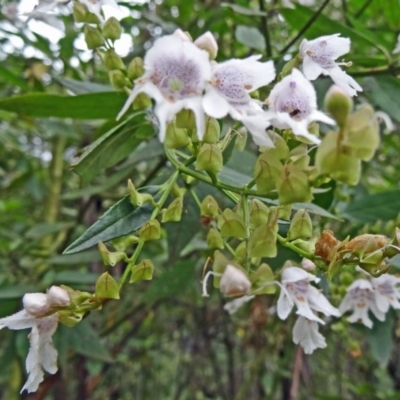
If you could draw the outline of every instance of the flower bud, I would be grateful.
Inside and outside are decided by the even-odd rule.
[[[195,130],[196,128],[196,121],[195,116],[192,110],[186,109],[182,109],[176,116],[176,125],[178,128],[191,130]]]
[[[273,154],[269,152],[265,152],[259,156],[255,165],[254,171],[254,175],[257,186],[258,191],[263,194],[267,194],[276,188],[276,180],[280,173],[283,167],[282,164],[277,157]]]
[[[313,198],[309,181],[307,175],[296,166],[292,164],[289,164],[284,166],[280,174],[277,178],[277,188],[279,200],[279,204],[282,205],[292,204],[296,202],[310,202]]]
[[[306,258],[303,258],[301,262],[301,267],[307,271],[309,271],[310,272],[315,270],[316,268],[316,267],[315,263],[310,260]]]
[[[114,17],[110,17],[105,23],[102,29],[102,34],[104,38],[109,39],[113,41],[120,39],[122,32],[122,28],[118,20]]]
[[[230,209],[225,209],[220,217],[218,222],[220,229],[221,235],[227,237],[233,237],[246,238],[246,229],[243,220],[234,212]]]
[[[216,229],[212,228],[211,228],[208,233],[206,238],[208,247],[211,249],[223,249],[224,247],[224,243],[222,238],[220,234]]]
[[[299,67],[302,60],[301,59],[300,55],[296,55],[296,56],[287,62],[283,67],[281,72],[278,77],[278,80],[281,80],[288,75],[290,75],[293,69]]]
[[[84,33],[85,41],[87,45],[88,49],[95,49],[102,46],[104,44],[104,40],[101,34],[98,29],[93,27],[89,25],[85,25],[84,29]]]
[[[267,205],[261,201],[257,199],[252,199],[249,209],[250,221],[250,227],[253,229],[257,228],[258,226],[267,224],[270,211]]]
[[[147,241],[159,239],[161,235],[161,230],[159,221],[155,219],[149,221],[143,225],[139,232],[139,236],[142,241]]]
[[[218,215],[219,207],[217,202],[213,196],[209,195],[207,195],[203,200],[201,203],[201,215],[204,216],[216,217]]]
[[[208,118],[206,123],[205,134],[203,140],[204,143],[214,144],[214,143],[218,142],[220,133],[220,127],[218,122],[216,119],[209,117],[211,118]]]
[[[164,212],[162,216],[162,223],[173,221],[174,222],[180,221],[181,219],[183,208],[183,197],[178,197],[171,202],[168,207]]]
[[[189,32],[185,31],[183,31],[180,29],[176,29],[173,34],[175,36],[179,37],[181,40],[191,42],[193,41],[191,36]]]
[[[65,307],[70,305],[71,301],[67,291],[64,289],[58,286],[53,286],[48,290],[47,295],[47,300],[50,307],[57,306]]]
[[[332,85],[326,94],[325,99],[325,107],[332,116],[337,123],[340,128],[342,128],[345,126],[347,118],[351,111],[353,107],[353,101],[351,97],[342,89],[336,85]]]
[[[345,153],[345,150],[337,146],[340,141],[339,133],[335,132],[329,132],[323,139],[317,150],[315,160],[315,165],[319,175],[328,175],[333,179],[352,185],[356,185],[360,179],[361,171],[361,161],[350,154]]]
[[[106,266],[114,266],[119,262],[127,259],[127,257],[125,253],[120,251],[114,252],[110,252],[104,244],[103,242],[99,241],[98,246],[101,256],[103,261]]]
[[[125,66],[120,56],[112,49],[109,49],[104,53],[103,58],[104,64],[106,68],[108,71],[113,70],[125,70]]]
[[[131,277],[129,283],[133,283],[140,280],[152,280],[154,272],[154,266],[153,262],[149,259],[144,259],[146,260],[142,260],[139,264],[135,265],[132,269]]]
[[[291,221],[290,227],[288,233],[288,240],[292,240],[300,238],[303,239],[309,239],[312,235],[312,222],[310,217],[308,213],[303,209],[299,209],[294,215]]]
[[[251,288],[251,282],[243,271],[236,267],[230,264],[228,264],[225,269],[220,281],[220,289],[223,295],[227,297],[235,296],[239,296],[247,294]]]
[[[46,313],[49,308],[47,295],[42,293],[28,293],[24,295],[22,300],[24,309],[30,314],[34,316],[40,316]]]
[[[218,45],[214,37],[211,33],[211,32],[208,31],[202,35],[195,40],[194,43],[197,47],[208,52],[210,60],[212,60],[216,58],[218,51]]]
[[[119,288],[117,283],[113,277],[107,272],[106,272],[101,275],[96,282],[95,287],[95,296],[100,299],[116,299],[116,300],[120,298],[119,293]]]
[[[276,257],[277,253],[277,247],[276,243],[277,237],[275,229],[276,228],[269,225],[261,225],[254,230],[251,234],[248,243],[248,253],[250,257]]]
[[[262,263],[255,272],[252,273],[250,277],[251,279],[253,290],[257,292],[257,294],[272,294],[276,292],[276,285],[271,284],[274,280],[274,274],[270,266],[266,263]]]
[[[133,58],[128,67],[127,73],[128,77],[130,80],[134,80],[140,77],[144,74],[144,70],[143,59],[140,57],[137,57]]]
[[[154,201],[152,196],[149,194],[145,193],[141,193],[137,191],[132,181],[129,178],[128,183],[128,195],[129,193],[131,203],[136,206],[140,207],[144,205],[145,203],[149,202],[154,205]]]
[[[200,150],[197,156],[196,163],[196,170],[205,170],[216,174],[222,170],[223,166],[223,158],[221,150],[218,145],[206,143],[202,145]]]
[[[165,141],[165,146],[168,148],[179,148],[188,146],[190,144],[190,140],[186,129],[177,128],[175,124],[174,123],[170,123],[167,127]]]
[[[109,79],[114,88],[118,89],[122,89],[126,87],[129,83],[126,78],[124,74],[124,73],[119,70],[111,70],[113,71],[109,71]]]

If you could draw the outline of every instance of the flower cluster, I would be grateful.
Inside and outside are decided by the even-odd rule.
[[[29,335],[30,345],[30,349],[26,361],[26,369],[28,373],[28,378],[21,391],[27,390],[27,393],[36,391],[40,383],[43,380],[44,370],[51,374],[57,373],[57,352],[53,346],[52,337],[56,330],[59,316],[57,312],[60,308],[69,306],[70,302],[70,298],[66,290],[57,286],[52,286],[46,294],[40,293],[29,293],[24,295],[23,300],[23,310],[20,311],[8,317],[0,319],[0,329],[7,327],[12,330],[18,330],[30,328],[32,329]]]
[[[343,71],[335,61],[338,57],[349,51],[350,41],[337,35],[326,36],[310,41],[302,41],[298,58],[303,60],[303,73],[294,67],[271,91],[267,101],[270,110],[265,111],[261,102],[251,97],[251,93],[262,87],[266,86],[275,79],[275,69],[272,61],[264,62],[259,61],[262,56],[253,56],[243,59],[233,59],[220,63],[213,61],[217,53],[217,43],[209,31],[193,42],[184,32],[178,30],[173,34],[158,38],[144,58],[144,74],[136,80],[134,88],[117,118],[121,118],[126,112],[139,94],[144,93],[155,100],[156,105],[154,111],[159,123],[159,139],[163,142],[165,138],[167,125],[183,109],[191,110],[196,118],[197,137],[202,140],[204,136],[206,115],[215,118],[222,118],[228,115],[235,120],[240,121],[248,129],[257,145],[274,148],[273,142],[266,132],[266,128],[272,125],[279,129],[291,129],[294,135],[301,136],[311,143],[319,144],[320,140],[308,130],[312,121],[319,121],[329,124],[335,123],[331,118],[317,110],[316,92],[309,80],[315,79],[321,74],[330,75],[335,82],[353,96],[362,88]]]

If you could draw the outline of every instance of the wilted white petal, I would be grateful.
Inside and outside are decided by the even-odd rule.
[[[6,327],[12,330],[18,330],[30,328],[35,324],[35,317],[30,314],[25,310],[22,310],[12,315],[1,319],[0,320],[0,330]]]
[[[236,267],[232,265],[228,264],[225,269],[220,281],[220,289],[222,293],[226,296],[233,296],[244,295],[249,292],[251,287],[251,283],[249,279],[243,271]]]
[[[47,294],[47,297],[48,303],[51,307],[56,306],[68,306],[70,303],[70,298],[67,291],[64,289],[58,286],[53,286],[48,290]]]
[[[255,297],[254,295],[250,296],[245,295],[245,296],[240,297],[228,302],[224,305],[224,310],[225,310],[231,315],[237,312],[237,310],[241,308],[245,303],[250,301],[251,300]]]
[[[38,316],[42,315],[48,311],[49,307],[47,295],[42,293],[28,293],[24,295],[22,300],[24,308],[28,313],[34,316]]]
[[[317,311],[321,312],[326,316],[333,316],[340,317],[341,315],[338,309],[334,307],[330,303],[320,290],[310,285],[307,295],[309,303],[311,308]]]
[[[283,269],[282,274],[282,283],[287,283],[296,282],[301,280],[305,280],[317,282],[317,284],[320,280],[321,279],[314,275],[300,268],[296,267],[288,267]]]
[[[319,332],[318,326],[317,322],[308,320],[300,316],[296,321],[293,330],[293,342],[300,345],[304,350],[305,354],[310,354],[314,352],[317,348],[325,348],[327,345],[325,339]]]
[[[286,289],[281,288],[280,293],[277,304],[277,313],[279,318],[283,320],[285,320],[288,316],[293,308],[294,304],[293,300],[291,298],[287,292]]]

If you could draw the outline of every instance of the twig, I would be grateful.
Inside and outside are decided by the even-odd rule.
[[[268,16],[266,15],[261,17],[261,29],[266,42],[266,53],[268,58],[272,56],[272,51],[268,26]],[[265,12],[264,0],[259,0],[259,7],[260,11]]]
[[[288,50],[289,50],[291,46],[299,40],[303,35],[311,26],[322,12],[326,6],[327,6],[330,1],[331,0],[325,0],[323,4],[321,6],[316,12],[307,22],[304,26],[294,38],[290,41],[288,45],[283,48],[280,52],[280,54],[284,54]]]
[[[360,17],[369,6],[372,2],[374,0],[366,0],[366,1],[360,9],[355,14],[354,16],[357,20]]]
[[[303,350],[301,346],[297,346],[297,348],[295,362],[293,373],[292,383],[290,393],[290,400],[296,400],[298,395],[300,380],[301,371],[303,366],[303,357],[304,355]]]

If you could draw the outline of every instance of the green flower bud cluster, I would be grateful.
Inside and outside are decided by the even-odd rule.
[[[317,150],[315,161],[316,167],[319,175],[328,176],[333,179],[352,185],[356,185],[359,181],[361,172],[361,161],[367,161],[371,160],[380,143],[379,128],[379,124],[372,106],[365,104],[351,114],[353,103],[349,96],[338,88],[334,87],[327,94],[325,102],[326,107],[336,121],[340,129],[339,132],[331,132],[326,135]]]

